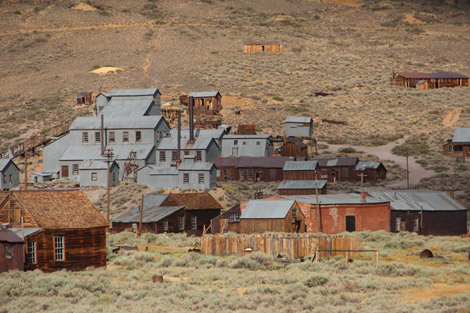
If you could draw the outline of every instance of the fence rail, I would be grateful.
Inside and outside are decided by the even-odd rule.
[[[306,234],[260,234],[258,235],[211,236],[205,236],[201,238],[201,245],[202,253],[206,255],[235,255],[242,256],[250,252],[245,249],[251,249],[251,251],[259,251],[274,256],[281,254],[293,259],[299,259],[304,257],[313,256],[319,250],[330,250],[328,251],[320,251],[320,257],[325,257],[339,255],[346,255],[346,250],[360,250],[360,242],[358,238],[354,237],[314,236]]]

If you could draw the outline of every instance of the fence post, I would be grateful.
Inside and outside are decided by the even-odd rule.
[[[348,266],[349,253],[350,252],[346,251],[345,260],[346,266]]]
[[[376,254],[376,266],[380,265],[379,264],[379,252],[377,249]]]

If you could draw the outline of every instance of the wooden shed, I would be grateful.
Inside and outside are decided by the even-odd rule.
[[[30,191],[17,191],[0,193],[0,223],[8,223],[12,226],[12,230],[18,233],[23,232],[21,226],[24,225],[25,242],[27,249],[25,270],[39,269],[48,272],[64,269],[73,270],[82,270],[88,267],[106,267],[106,230],[108,226],[106,221],[86,195],[81,190],[32,190]]]
[[[453,156],[465,162],[465,161],[470,159],[470,128],[457,128],[454,133],[453,138],[447,141],[447,142],[443,147],[443,155]]]
[[[280,149],[280,152],[281,156],[285,156],[300,157],[308,158],[309,154],[308,149],[308,145],[304,143],[305,142],[301,139],[297,137],[286,137],[288,138],[283,138],[283,143]]]
[[[241,211],[240,202],[228,210],[222,213],[218,216],[211,220],[211,234],[218,234],[230,232],[239,233],[240,231],[240,221]]]
[[[329,157],[327,158],[314,158],[310,159],[318,161],[321,173],[321,179],[325,179],[330,182],[343,181],[357,181],[357,178],[355,174],[355,168],[358,162],[359,161],[357,157]]]
[[[87,91],[89,92],[81,92],[77,94],[76,103],[78,105],[89,105],[95,103],[95,100],[94,95],[92,91]]]
[[[301,233],[305,232],[305,217],[295,200],[250,200],[240,216],[240,232],[245,234],[252,233],[276,232],[297,233]]]
[[[261,52],[282,52],[282,42],[279,40],[276,40],[272,41],[242,41],[242,50],[244,53]]]
[[[17,270],[24,271],[24,241],[12,231],[7,229],[0,229],[0,273],[5,272],[11,270]]]
[[[359,181],[363,180],[364,181],[374,182],[374,181],[386,179],[386,175],[387,171],[383,164],[381,162],[371,161],[363,162],[361,161],[356,164],[355,172],[356,180]]]

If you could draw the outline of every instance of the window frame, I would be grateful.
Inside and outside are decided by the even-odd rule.
[[[239,172],[239,180],[245,180],[245,171],[244,169],[240,169]]]
[[[163,231],[166,232],[168,232],[168,220],[164,220],[162,223],[163,227]]]
[[[166,162],[166,151],[159,151],[159,161],[162,162]]]
[[[127,131],[123,131],[122,137],[123,143],[128,143],[129,141],[129,132]]]
[[[197,216],[191,216],[191,229],[193,230],[197,230]]]
[[[401,217],[396,217],[395,220],[395,230],[396,232],[400,232],[401,226]]]
[[[91,181],[97,181],[97,172],[91,172]]]
[[[13,247],[12,245],[6,244],[4,247],[4,257],[5,259],[9,259],[9,260],[13,259],[14,254]]]
[[[109,134],[109,141],[108,139],[109,144],[114,144],[115,142],[115,133],[114,131],[110,131]]]
[[[28,241],[27,246],[27,264],[37,264],[37,260],[36,256],[37,256],[36,252],[37,250],[36,245],[36,241]]]
[[[177,160],[177,150],[173,150],[172,153],[172,154],[171,158],[172,162],[176,162]]]
[[[82,143],[89,143],[88,132],[82,132]]]
[[[196,161],[202,161],[202,151],[198,150],[196,152]]]
[[[142,142],[142,132],[140,131],[135,131],[135,142]]]
[[[198,176],[198,183],[200,184],[204,184],[205,182],[205,180],[204,173],[199,173]]]
[[[79,164],[72,164],[72,175],[79,175]]]
[[[183,183],[185,184],[189,184],[189,173],[183,173]]]
[[[415,232],[419,232],[419,217],[415,217],[414,220],[413,231]]]
[[[65,261],[65,236],[61,235],[55,235],[53,236],[54,252],[54,260],[57,262],[61,262]],[[61,258],[57,257],[60,256],[61,256]],[[59,240],[57,239],[62,238]]]
[[[94,135],[95,141],[95,143],[101,143],[101,134],[100,132],[96,132],[94,133],[95,137]]]
[[[184,216],[179,216],[178,222],[179,230],[184,230]]]
[[[292,211],[292,218],[297,218],[298,216],[297,212],[297,208],[293,208]]]
[[[249,180],[253,180],[254,175],[252,174],[254,174],[253,169],[248,169],[247,172],[247,179]]]

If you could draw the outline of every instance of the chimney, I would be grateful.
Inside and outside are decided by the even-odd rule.
[[[182,112],[178,111],[177,116],[178,116],[177,133],[177,153],[176,164],[176,168],[179,168],[179,166],[181,162],[181,113]]]
[[[365,192],[360,192],[360,194],[361,202],[365,202],[367,197],[367,193]]]
[[[105,115],[101,114],[101,118],[100,135],[101,151],[101,156],[105,155],[104,154],[104,116]]]
[[[194,143],[194,114],[193,110],[194,102],[194,98],[191,96],[189,96],[189,141],[190,143]]]

